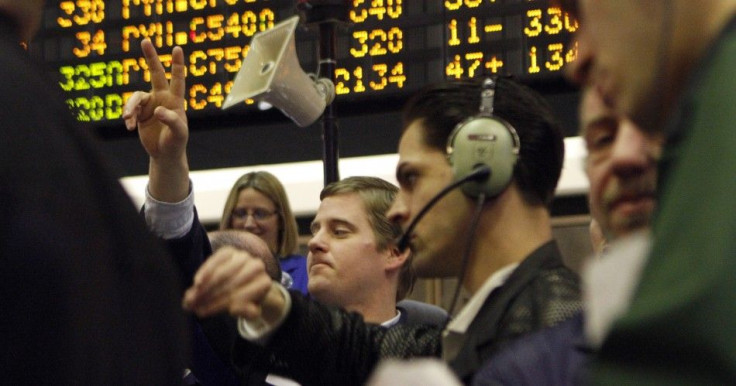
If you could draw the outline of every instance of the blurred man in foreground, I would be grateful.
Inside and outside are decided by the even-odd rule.
[[[603,335],[605,339],[594,366],[594,382],[615,384],[629,382],[670,384],[683,383],[731,383],[736,377],[736,309],[736,290],[733,279],[736,274],[736,202],[733,198],[736,188],[736,137],[732,128],[736,115],[732,102],[736,96],[736,78],[733,73],[736,62],[736,0],[651,0],[561,0],[564,9],[574,14],[580,22],[577,59],[571,65],[571,78],[597,89],[616,113],[629,117],[642,128],[665,136],[665,146],[659,166],[658,208],[653,225],[654,244],[646,258],[616,267],[623,282],[643,266],[640,279],[621,286],[627,310]]]
[[[185,331],[185,318],[178,305],[181,286],[164,246],[146,231],[145,225],[114,174],[105,167],[106,161],[89,133],[76,125],[65,103],[59,97],[58,84],[44,75],[21,47],[21,41],[29,42],[40,22],[44,2],[39,0],[0,0],[0,118],[3,138],[0,142],[0,212],[2,216],[0,252],[4,264],[0,272],[0,336],[3,346],[0,362],[3,384],[112,385],[131,385],[140,384],[175,385],[180,383],[189,349]]]

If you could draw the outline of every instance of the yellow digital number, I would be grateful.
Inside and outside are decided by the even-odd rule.
[[[225,61],[224,66],[225,70],[232,73],[237,72],[240,68],[242,64],[243,52],[247,52],[242,47],[238,46],[232,46],[224,48],[224,55]]]
[[[369,15],[375,16],[378,20],[383,20],[384,15],[388,12],[387,11],[383,3],[383,0],[373,0],[371,4],[371,9],[370,7],[368,11]]]
[[[545,62],[545,66],[548,70],[552,71],[556,71],[562,68],[564,64],[564,60],[562,56],[562,52],[564,47],[562,43],[557,43],[548,45],[548,50],[550,53],[550,60]]]
[[[368,46],[366,43],[368,39],[368,31],[354,31],[353,34],[353,38],[358,42],[359,48],[350,48],[350,52],[352,56],[357,58],[364,57],[368,51]]]
[[[388,66],[385,64],[376,64],[372,66],[373,71],[377,74],[380,80],[381,81],[377,83],[373,81],[369,82],[369,84],[372,90],[380,91],[384,89],[388,83],[388,80],[385,75],[387,74],[388,70]]]
[[[385,31],[376,29],[370,32],[369,37],[370,41],[375,41],[375,43],[368,53],[372,56],[377,56],[384,55],[388,52],[382,43],[387,41],[387,35]]]
[[[479,43],[480,39],[478,35],[477,26],[477,21],[476,17],[472,17],[468,23],[468,25],[470,32],[468,39],[468,43],[473,44]]]
[[[549,24],[544,26],[545,32],[550,35],[555,35],[561,32],[564,27],[562,17],[562,13],[561,9],[557,8],[548,8],[548,15],[551,16],[549,20]]]
[[[455,11],[459,9],[464,5],[469,8],[476,8],[482,5],[483,0],[446,0],[444,3],[445,8],[450,11]],[[490,2],[495,2],[495,0],[490,0]]]
[[[394,83],[399,88],[403,88],[404,84],[406,80],[406,76],[404,74],[403,62],[398,62],[391,71],[391,75],[389,78],[389,83]]]
[[[565,58],[566,63],[569,63],[573,61],[577,58],[578,47],[578,43],[579,42],[575,41],[572,48],[566,53]]]
[[[453,11],[458,10],[461,6],[462,8],[462,0],[446,0],[444,3],[445,8],[448,10]]]
[[[235,38],[238,38],[242,30],[240,23],[241,16],[236,13],[232,13],[227,19],[225,28],[225,32]]]
[[[387,31],[377,29],[370,31],[353,31],[353,37],[357,43],[358,47],[351,48],[349,52],[353,57],[358,58],[364,57],[367,53],[371,56],[378,56],[385,55],[389,53],[398,53],[402,51],[403,47],[403,32],[399,27],[394,27]],[[373,44],[369,50],[369,42]]]
[[[58,4],[60,8],[66,16],[70,16],[72,18],[60,17],[57,18],[57,23],[62,27],[66,28],[70,27],[74,24],[79,25],[86,25],[91,22],[95,23],[99,23],[103,21],[105,17],[105,4],[103,0],[77,0],[75,1],[63,1]]]
[[[78,31],[75,36],[81,45],[81,47],[74,47],[72,51],[74,55],[80,58],[86,57],[93,51],[99,55],[103,55],[107,47],[105,40],[104,30],[99,30],[93,35],[86,31]]]
[[[59,5],[60,8],[65,14],[70,16],[73,15],[76,8],[73,1],[62,1]],[[58,17],[57,22],[60,26],[66,28],[70,27],[74,24],[71,19],[62,17]]]
[[[224,85],[220,82],[214,82],[209,89],[202,83],[192,85],[189,90],[189,94],[190,98],[187,106],[194,110],[201,110],[205,108],[210,104],[214,105],[216,107],[221,107],[224,100],[224,95],[229,91],[232,86],[232,82],[228,82]]]
[[[397,27],[392,27],[388,32],[388,44],[387,42],[388,50],[392,53],[399,53],[403,48],[403,31]]]
[[[464,54],[464,59],[467,63],[467,69],[463,64],[461,55],[455,55],[453,60],[446,66],[446,76],[458,79],[462,77],[467,71],[467,77],[474,77],[478,68],[483,64],[483,58],[484,54],[481,52],[469,52]]]
[[[107,65],[103,62],[97,62],[89,64],[90,72],[89,76],[90,76],[89,82],[92,88],[100,88],[109,86],[108,81],[106,74]]]
[[[393,19],[399,18],[403,14],[402,0],[371,0],[370,5],[364,0],[353,0],[352,4],[352,8],[349,12],[349,18],[354,23],[362,23],[370,16],[374,17],[378,20],[383,20],[387,16]]]
[[[59,84],[64,91],[72,91],[74,88],[74,83],[73,76],[75,75],[75,71],[73,66],[62,66],[59,70],[60,74],[63,76],[64,80],[59,82]]]
[[[350,89],[344,84],[350,80],[350,73],[347,69],[343,68],[337,68],[335,71],[335,78],[336,82],[335,87],[335,91],[337,95],[342,95],[350,93]]]
[[[208,31],[207,36],[211,41],[216,41],[221,40],[224,35],[224,30],[222,26],[224,19],[224,15],[220,14],[212,15],[207,17],[207,26],[210,31]]]
[[[356,12],[356,10],[361,4],[365,3],[365,0],[353,0],[353,9],[349,13],[350,20],[355,23],[359,23],[364,22],[368,15],[368,11],[366,9],[362,9]]]
[[[391,18],[395,19],[401,16],[402,12],[403,14],[402,0],[386,0],[386,9],[387,13]]]
[[[355,85],[353,89],[356,93],[364,92],[366,90],[365,86],[363,82],[363,69],[360,65],[353,71],[353,75],[355,76]]]
[[[543,26],[541,22],[542,14],[542,10],[540,9],[527,10],[527,17],[529,22],[528,26],[524,28],[524,33],[529,37],[535,37],[540,35],[543,29]]]
[[[483,59],[483,52],[474,52],[472,53],[466,53],[465,58],[469,63],[468,68],[468,77],[474,77],[477,69],[481,66]]]
[[[456,46],[460,45],[461,41],[458,37],[458,23],[456,19],[452,19],[449,23],[448,25],[449,31],[449,36],[448,45],[451,46]]]
[[[533,45],[530,49],[528,56],[529,56],[529,66],[526,71],[530,74],[535,74],[540,72],[541,70],[537,63],[537,48]]]
[[[461,78],[464,73],[463,67],[460,61],[461,59],[460,55],[455,55],[453,60],[449,62],[446,68],[446,77],[453,77],[457,79]]]
[[[568,32],[572,33],[576,32],[579,27],[579,24],[577,20],[572,17],[569,13],[565,12],[564,15],[564,27]]]
[[[529,37],[535,37],[540,35],[543,31],[549,35],[556,35],[562,32],[563,29],[573,34],[578,28],[578,22],[567,13],[556,7],[550,7],[545,11],[549,18],[546,25],[542,20],[543,14],[542,9],[533,9],[527,11],[528,24],[524,29],[524,33]]]

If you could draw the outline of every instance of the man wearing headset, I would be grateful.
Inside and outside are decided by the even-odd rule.
[[[245,254],[214,254],[197,272],[183,302],[202,318],[224,311],[240,318],[239,333],[251,340],[268,341],[266,349],[244,339],[236,341],[233,361],[244,368],[266,368],[307,384],[340,384],[364,382],[377,362],[384,357],[443,356],[461,378],[468,381],[479,365],[505,343],[531,331],[553,325],[575,314],[580,308],[578,276],[564,266],[552,237],[549,209],[561,170],[564,150],[561,129],[541,96],[509,80],[502,79],[482,99],[479,83],[453,82],[424,90],[412,99],[406,111],[397,174],[401,189],[388,217],[405,228],[442,188],[457,179],[484,180],[469,189],[449,191],[407,237],[419,277],[461,277],[460,283],[473,297],[447,330],[445,338],[440,327],[399,325],[388,329],[366,324],[360,315],[328,308],[287,291],[263,272],[263,265]],[[142,47],[152,70],[153,93],[134,93],[124,111],[129,130],[138,127],[141,138],[156,137],[155,146],[147,146],[152,163],[148,193],[169,208],[185,207],[185,220],[178,219],[170,223],[190,225],[177,243],[194,247],[180,252],[196,256],[198,225],[192,209],[185,150],[188,133],[182,106],[154,109],[149,101],[183,99],[183,90],[179,86],[169,89],[152,45],[145,40]],[[453,158],[471,153],[484,156],[466,165],[457,161],[455,172],[447,159],[446,147],[451,131],[463,121],[478,114],[482,103],[487,115],[494,110],[508,125],[493,118],[491,123],[480,125],[491,132],[474,132],[477,121],[473,121],[470,132],[460,131]],[[155,230],[156,219],[146,214]],[[467,144],[466,138],[482,142]],[[196,268],[192,263],[185,270]]]

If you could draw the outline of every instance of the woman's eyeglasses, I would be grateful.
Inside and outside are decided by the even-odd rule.
[[[232,217],[242,220],[246,220],[248,216],[252,216],[255,221],[262,221],[267,219],[271,217],[276,214],[276,211],[269,211],[265,209],[260,208],[252,209],[239,208],[235,209],[231,212]]]

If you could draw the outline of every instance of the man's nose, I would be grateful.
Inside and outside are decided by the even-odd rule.
[[[611,162],[615,173],[622,174],[638,173],[653,165],[656,161],[651,153],[649,146],[650,142],[647,136],[639,130],[629,121],[624,121],[620,125],[618,134],[614,143],[611,155]]]
[[[387,211],[386,216],[391,223],[402,226],[407,220],[408,218],[408,213],[407,206],[403,203],[403,198],[399,192],[396,196],[391,206]]]
[[[327,250],[327,244],[324,242],[321,231],[317,231],[319,232],[314,233],[310,239],[307,244],[308,250],[313,253],[319,251],[323,252]]]

